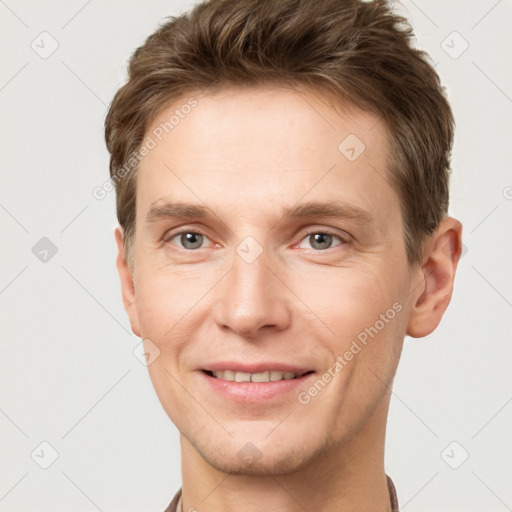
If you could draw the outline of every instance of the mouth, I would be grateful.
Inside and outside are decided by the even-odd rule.
[[[212,392],[223,400],[233,401],[242,404],[275,404],[274,400],[280,400],[293,401],[298,392],[312,383],[317,373],[313,370],[305,370],[297,368],[265,369],[261,367],[251,368],[252,372],[230,369],[219,365],[214,369],[203,369],[199,373],[203,377],[205,386],[204,393]]]
[[[252,373],[227,369],[223,370],[201,370],[207,375],[214,378],[230,382],[235,382],[240,383],[244,382],[261,383],[275,382],[283,380],[293,380],[312,373],[314,371],[296,372],[276,370],[268,370]]]

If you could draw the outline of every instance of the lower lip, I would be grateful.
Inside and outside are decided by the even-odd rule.
[[[201,375],[205,378],[214,391],[218,393],[222,396],[241,403],[256,403],[265,401],[274,398],[279,395],[284,395],[292,392],[305,385],[306,381],[314,377],[315,373],[310,373],[294,379],[265,382],[237,382],[229,381],[213,377],[201,370]]]

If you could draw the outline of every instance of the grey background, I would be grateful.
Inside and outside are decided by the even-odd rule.
[[[133,355],[139,341],[131,332],[123,307],[115,264],[115,193],[99,201],[91,193],[108,179],[108,157],[103,140],[103,124],[106,107],[125,78],[126,63],[132,51],[167,17],[193,5],[191,1],[46,1],[0,0],[1,75],[0,80],[1,134],[0,216],[1,228],[0,307],[2,339],[0,365],[0,508],[3,512],[36,511],[162,511],[181,484],[177,432],[158,402],[144,365]],[[386,459],[387,471],[395,481],[402,511],[512,511],[512,345],[510,337],[512,313],[512,251],[511,236],[512,204],[511,141],[512,87],[511,48],[512,0],[394,1],[409,18],[416,32],[418,46],[429,52],[449,93],[457,122],[453,167],[451,214],[463,221],[466,252],[460,263],[452,303],[438,330],[424,340],[407,339],[395,384],[389,420]]]

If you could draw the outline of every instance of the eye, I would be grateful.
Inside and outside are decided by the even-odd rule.
[[[183,248],[188,250],[192,250],[202,248],[204,242],[209,239],[206,236],[199,233],[193,232],[184,231],[176,234],[174,236],[167,238],[166,242],[174,243]],[[179,243],[173,242],[175,239],[179,239]]]
[[[310,247],[304,247],[304,241],[308,242],[313,249],[318,250],[325,250],[336,246],[346,242],[339,237],[339,236],[332,234],[324,232],[314,232],[316,233],[311,233],[301,240],[299,247],[308,249]],[[340,242],[333,246],[333,240],[336,239]]]
[[[298,247],[307,249],[312,248],[315,250],[320,251],[341,245],[347,242],[339,236],[326,232],[315,232],[309,234],[301,240]],[[200,233],[189,231],[183,231],[167,237],[164,241],[167,243],[172,243],[186,250],[191,250],[200,249],[204,247],[209,239],[207,236]],[[304,245],[306,243],[310,244],[309,247]],[[338,243],[334,243],[337,239]]]

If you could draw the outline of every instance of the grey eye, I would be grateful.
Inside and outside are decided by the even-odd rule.
[[[177,235],[175,238],[178,237],[181,244],[185,249],[196,249],[201,247],[205,238],[202,234],[190,232],[185,232]]]
[[[300,248],[309,249],[313,248],[313,249],[321,251],[340,245],[344,242],[339,236],[325,232],[318,231],[309,234],[302,239],[299,246]]]
[[[316,233],[309,236],[309,241],[312,247],[316,249],[322,250],[323,249],[328,249],[332,245],[333,237],[332,235],[325,233]]]

